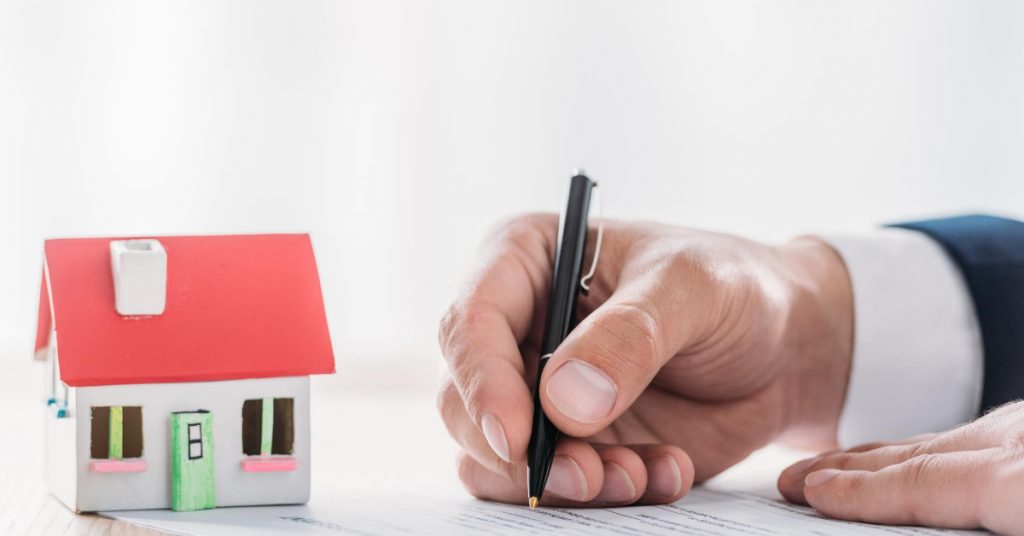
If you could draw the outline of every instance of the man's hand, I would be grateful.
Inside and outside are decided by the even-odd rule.
[[[545,504],[602,505],[672,502],[683,496],[695,480],[705,480],[745,458],[749,453],[778,438],[806,448],[834,448],[835,428],[847,384],[852,340],[852,301],[849,280],[841,260],[829,247],[814,239],[800,239],[775,248],[730,236],[658,225],[606,221],[603,249],[590,293],[579,300],[581,322],[552,356],[537,387],[545,412],[565,435],[560,442],[545,496]],[[440,342],[451,373],[439,392],[438,405],[449,432],[465,451],[459,462],[459,475],[470,493],[482,498],[511,502],[525,502],[525,454],[530,432],[533,387],[559,221],[555,215],[529,215],[502,224],[487,241],[479,266],[441,323]]]
[[[779,491],[791,501],[810,505],[825,515],[841,519],[879,523],[922,525],[950,528],[986,528],[1003,534],[1024,535],[1024,508],[1021,503],[1024,493],[1024,402],[1016,402],[1002,407],[971,423],[944,433],[912,438],[901,442],[870,444],[800,462],[785,470],[779,478]]]

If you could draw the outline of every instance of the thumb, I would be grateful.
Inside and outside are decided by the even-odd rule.
[[[648,300],[640,300],[633,296],[614,295],[578,325],[547,361],[538,387],[542,405],[547,415],[560,430],[572,436],[587,437],[605,428],[627,409],[644,390],[663,365],[675,353],[673,341],[668,340],[658,316],[657,306]]]

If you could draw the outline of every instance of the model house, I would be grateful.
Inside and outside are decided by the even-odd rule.
[[[166,508],[189,510],[226,506],[303,503],[309,499],[310,467],[309,375],[334,372],[334,361],[313,249],[308,235],[255,235],[179,237],[58,239],[46,241],[35,355],[49,363],[49,389],[46,414],[47,478],[53,494],[75,511]]]

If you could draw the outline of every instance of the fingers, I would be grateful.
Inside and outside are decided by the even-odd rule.
[[[564,438],[559,443],[542,501],[543,505],[580,505],[595,498],[601,490],[604,480],[603,460],[595,448],[584,441],[570,438]],[[514,464],[504,473],[493,472],[470,456],[462,456],[459,461],[459,476],[467,490],[475,496],[482,499],[521,504],[526,504],[526,462]]]
[[[453,386],[459,397],[443,392],[439,398],[439,407],[451,431],[454,423],[448,419],[463,419],[462,413],[456,406],[464,406],[465,414],[486,440],[496,456],[505,461],[524,459],[530,432],[532,397],[524,376],[525,370],[519,347],[531,327],[537,295],[545,292],[550,265],[551,236],[557,227],[557,220],[551,215],[521,217],[500,227],[483,256],[481,265],[469,282],[462,295],[451,307],[442,322],[440,337],[442,351],[448,363]],[[457,439],[470,437],[467,431],[460,429]],[[476,450],[463,443],[468,450]]]
[[[450,435],[467,454],[489,470],[502,474],[507,474],[512,470],[510,463],[500,453],[508,452],[507,441],[495,428],[495,424],[491,420],[490,413],[486,413],[482,423],[478,426],[469,415],[462,400],[461,396],[450,377],[444,380],[438,396],[438,407],[445,425]]]
[[[827,516],[845,520],[892,524],[907,524],[954,528],[974,528],[979,526],[979,500],[1002,452],[1000,448],[981,450],[921,455],[877,471],[828,469],[812,472],[806,478],[805,495],[810,505]]]
[[[692,487],[695,473],[693,463],[687,454],[680,448],[670,445],[631,445],[630,447],[644,462],[648,482],[647,487],[639,501],[643,504],[666,504],[674,502],[682,498]]]
[[[646,289],[627,286],[619,290],[579,324],[554,353],[545,366],[540,384],[541,401],[547,414],[560,430],[577,437],[587,437],[605,428],[628,408],[646,388],[665,362],[673,356],[679,347],[679,330],[665,331],[660,306],[644,296]]]
[[[495,453],[505,461],[523,458],[529,437],[533,404],[531,394],[524,377],[524,366],[517,342],[506,320],[496,310],[483,306],[473,306],[475,310],[471,315],[455,321],[445,347],[445,352],[453,385],[459,394],[458,398],[445,398],[440,403],[462,405],[471,421],[485,436]],[[458,409],[441,407],[442,416],[459,415]]]
[[[635,445],[629,446],[596,444],[591,445],[579,440],[566,438],[560,443],[541,505],[546,506],[575,507],[584,506],[615,506],[633,504],[662,504],[677,501],[690,489],[693,479],[693,468],[686,454],[676,447],[665,445]],[[494,472],[470,456],[464,454],[459,461],[459,475],[468,491],[478,498],[513,503],[526,503],[526,467],[520,463],[507,473]]]
[[[593,505],[622,505],[634,503],[641,497],[647,486],[648,477],[644,461],[635,451],[625,446],[613,445],[599,445],[595,444],[594,447],[601,458],[604,477],[601,489],[592,501]]]
[[[780,492],[787,500],[797,503],[808,504],[804,494],[804,481],[810,473],[824,469],[859,470],[874,471],[909,460],[920,455],[975,450],[997,446],[999,442],[998,436],[987,433],[985,427],[976,422],[941,434],[925,434],[902,441],[889,443],[876,443],[855,447],[847,451],[827,453],[815,458],[800,461],[784,470],[780,475],[777,486]]]
[[[1013,534],[1024,520],[1017,505],[1020,493],[1024,492],[1024,464],[1021,452],[1020,411],[1024,405],[1015,405],[1016,409],[999,409],[971,423],[943,433],[915,437],[901,442],[867,444],[845,452],[831,453],[798,463],[784,471],[779,480],[779,489],[787,499],[809,504],[825,515],[841,519],[879,523],[925,525],[950,528],[983,528]]]
[[[888,442],[883,441],[868,443],[857,445],[846,450],[846,452],[863,452],[886,446],[895,445],[902,445],[920,443],[934,438],[938,436],[938,433],[924,433],[901,440]]]

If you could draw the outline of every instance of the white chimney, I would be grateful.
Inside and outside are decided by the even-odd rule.
[[[134,239],[110,241],[111,261],[115,294],[115,308],[120,315],[159,315],[164,312],[166,300],[167,262],[166,252],[158,240],[152,239]]]

